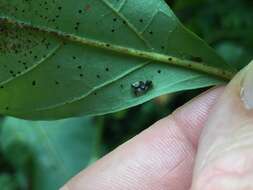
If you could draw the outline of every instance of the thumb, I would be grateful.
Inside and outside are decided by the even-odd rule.
[[[253,189],[253,61],[249,65],[234,78],[226,88],[223,95],[222,95],[213,109],[206,124],[201,137],[195,167],[192,188],[192,190],[248,190]]]

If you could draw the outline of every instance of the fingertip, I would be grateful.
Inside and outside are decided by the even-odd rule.
[[[200,135],[203,127],[214,104],[216,104],[218,98],[224,91],[225,86],[221,86],[219,87],[215,87],[203,93],[175,111],[173,114],[177,123],[180,123],[182,129],[189,139],[195,148],[197,147]]]
[[[228,180],[231,174],[237,174],[240,169],[240,173],[244,173],[243,176],[247,177],[246,173],[250,168],[250,173],[252,173],[253,163],[253,159],[251,155],[253,144],[253,111],[251,108],[253,90],[252,85],[253,62],[250,65],[237,74],[227,86],[224,91],[224,92],[215,105],[209,117],[201,136],[194,172],[193,183],[193,188],[196,184],[205,185],[207,180],[210,182],[209,187],[215,189],[232,189],[230,186],[232,181]],[[235,175],[234,179],[239,187],[233,189],[243,189],[246,181],[239,175]],[[214,182],[209,179],[215,179]],[[222,181],[224,178],[226,182]],[[205,181],[203,184],[203,178]],[[223,188],[225,187],[230,187],[230,188]],[[219,187],[216,186],[218,183]],[[242,165],[246,167],[241,167]]]
[[[218,88],[203,94],[192,101],[175,112],[173,116],[169,116],[157,122],[152,126],[118,148],[72,179],[69,183],[71,186],[72,190],[79,190],[83,189],[92,190],[109,189],[114,190],[118,189],[147,190],[155,189],[159,190],[169,186],[173,190],[184,190],[190,188],[194,160],[196,151],[192,144],[196,142],[201,129],[207,117],[209,111],[217,98],[222,92],[222,88]],[[201,107],[201,111],[197,110]]]

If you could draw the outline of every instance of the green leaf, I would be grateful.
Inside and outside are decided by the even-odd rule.
[[[0,113],[28,119],[54,119],[82,115],[95,115],[113,112],[137,105],[163,94],[184,90],[198,88],[218,84],[231,78],[235,71],[205,43],[192,33],[183,27],[171,10],[163,0],[78,0],[74,2],[67,0],[39,0],[35,1],[29,0],[1,0],[0,11]],[[148,89],[139,96],[135,96],[131,84],[146,80],[153,81],[153,88]]]
[[[16,181],[12,179],[14,178],[14,177],[10,175],[6,174],[0,174],[0,186],[1,190],[15,190],[19,189],[17,187]]]
[[[234,66],[238,70],[240,70],[246,66],[252,59],[252,50],[249,48],[247,48],[247,49],[240,45],[235,43],[229,42],[224,41],[216,46],[217,52],[228,62]]]
[[[87,118],[79,118],[49,122],[31,122],[9,117],[4,122],[1,137],[1,147],[6,158],[11,162],[18,172],[27,177],[27,184],[28,185],[26,189],[41,190],[53,190],[58,189],[68,180],[73,176],[77,174],[80,170],[85,168],[90,162],[92,158],[93,148],[95,144],[96,129],[92,127],[91,119]]]

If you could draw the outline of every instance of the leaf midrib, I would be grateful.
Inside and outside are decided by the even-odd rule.
[[[103,49],[130,56],[154,61],[164,63],[175,66],[185,68],[199,72],[205,73],[222,79],[227,81],[231,79],[236,74],[230,71],[224,70],[211,66],[207,65],[204,63],[200,63],[179,58],[158,53],[140,50],[135,49],[121,46],[109,43],[99,41],[78,36],[73,34],[69,34],[61,31],[50,28],[38,26],[35,26],[29,23],[18,20],[8,17],[4,17],[0,16],[0,23],[13,24],[19,27],[33,29],[37,30],[41,32],[47,33],[50,35],[54,35],[59,38],[73,42],[79,43],[96,48]]]

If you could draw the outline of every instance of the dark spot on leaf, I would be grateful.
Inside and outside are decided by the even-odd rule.
[[[88,3],[84,8],[85,11],[89,11],[91,8],[91,7]]]
[[[202,63],[200,62],[204,62],[203,61],[201,57],[197,57],[193,56],[189,59],[192,61]]]

